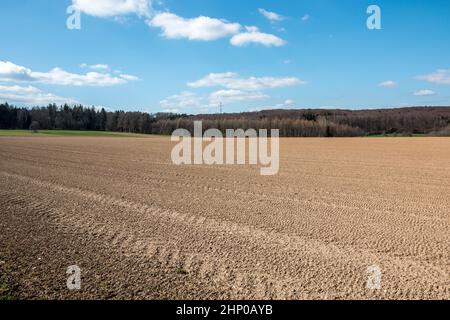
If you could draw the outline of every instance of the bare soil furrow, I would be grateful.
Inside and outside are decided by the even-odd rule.
[[[384,256],[378,256],[373,253],[355,251],[350,248],[339,248],[333,245],[308,241],[300,238],[276,233],[269,233],[247,226],[243,226],[210,219],[205,220],[201,225],[193,225],[192,221],[199,221],[199,217],[191,217],[175,212],[169,212],[156,207],[151,207],[94,193],[53,184],[26,177],[2,173],[3,176],[18,179],[25,183],[32,183],[42,188],[64,193],[71,197],[88,198],[105,206],[112,204],[119,206],[126,210],[129,221],[133,212],[143,219],[149,216],[165,219],[169,218],[171,223],[176,222],[178,231],[177,238],[181,236],[179,224],[185,225],[185,230],[191,235],[195,232],[192,228],[203,228],[198,233],[203,235],[202,240],[211,235],[225,235],[229,238],[246,239],[250,244],[253,240],[258,242],[257,248],[253,248],[269,259],[281,259],[278,252],[290,252],[290,256],[301,257],[309,261],[316,261],[316,265],[332,260],[344,265],[350,264],[349,277],[356,277],[355,269],[365,270],[361,267],[373,261],[381,261],[385,267],[404,274],[408,272],[413,274],[428,273],[428,280],[420,285],[432,288],[432,284],[441,282],[440,289],[444,288],[446,276],[446,271],[437,268],[402,259],[394,259]],[[204,280],[212,279],[216,282],[224,281],[223,285],[230,282],[233,277],[241,277],[247,281],[245,288],[254,287],[248,283],[255,271],[260,275],[257,282],[262,282],[262,286],[274,285],[283,288],[292,288],[292,284],[301,279],[301,275],[289,273],[280,278],[279,273],[284,274],[282,270],[272,270],[266,266],[261,265],[257,269],[254,265],[251,272],[244,272],[248,261],[230,260],[229,256],[225,261],[214,251],[207,254],[196,254],[197,266],[195,270],[189,270],[199,278]],[[166,245],[155,250],[152,258],[156,259],[163,267],[180,267],[180,250],[171,248]],[[132,254],[142,254],[139,249],[144,247],[132,234],[122,232],[115,243],[119,244],[123,251]],[[72,226],[76,225],[80,228],[92,233],[101,227],[92,223],[93,219],[84,220],[78,215],[73,215],[64,215],[65,222]],[[227,279],[221,272],[217,272],[218,266],[224,265],[233,261],[234,269]],[[279,292],[275,291],[275,297],[292,298],[292,291]],[[314,289],[302,287],[301,289],[316,295]],[[218,245],[225,246],[228,239],[222,238]],[[260,294],[253,298],[273,298]],[[217,242],[216,237],[211,237],[211,243]],[[326,279],[327,273],[320,275],[321,279]],[[121,225],[115,221],[112,221],[111,225]],[[243,269],[235,268],[242,263]],[[248,296],[248,292],[242,292],[243,296]],[[150,246],[154,248],[156,244],[151,242]],[[295,263],[299,264],[297,261],[291,261],[290,265]],[[258,257],[253,257],[254,261],[258,261]],[[298,270],[303,269],[301,263]],[[265,283],[271,278],[270,284]],[[325,271],[330,268],[320,268]],[[343,266],[336,266],[341,270]],[[365,283],[360,284],[361,289]],[[252,252],[247,253],[252,257]]]
[[[55,137],[1,137],[0,142],[0,256],[19,296],[26,298],[113,298],[152,299],[178,298],[211,299],[450,299],[450,243],[449,158],[450,139],[281,139],[280,174],[273,177],[260,177],[258,167],[242,166],[175,166],[170,163],[171,142],[166,138],[134,139],[99,138]],[[65,287],[65,267],[79,263],[83,270],[83,290],[71,293]],[[382,272],[382,289],[367,289],[368,267],[377,266]]]

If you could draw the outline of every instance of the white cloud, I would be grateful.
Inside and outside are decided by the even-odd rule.
[[[263,100],[271,98],[269,96],[263,93],[258,91],[256,92],[252,91],[252,92],[237,90],[232,89],[230,90],[221,90],[211,93],[209,97],[209,103],[212,105],[216,105],[220,103],[229,104],[240,102],[246,102]]]
[[[387,81],[385,81],[378,84],[378,86],[386,88],[393,88],[397,86],[398,85],[395,81],[389,80]]]
[[[30,69],[25,68],[25,67],[14,64],[8,61],[0,61],[0,80],[3,81],[33,81],[32,72]]]
[[[282,15],[278,14],[277,13],[268,11],[262,8],[259,8],[258,10],[260,14],[261,14],[270,21],[272,22],[276,22],[281,21],[285,19]]]
[[[179,94],[173,95],[164,99],[164,100],[160,101],[160,105],[164,108],[163,112],[179,113],[187,109],[197,109],[203,105],[205,99],[192,92],[184,91]]]
[[[426,75],[417,76],[416,79],[426,81],[431,83],[438,84],[450,85],[450,69],[440,69],[430,74]]]
[[[211,73],[199,80],[187,84],[189,87],[197,89],[202,88],[221,87],[225,88],[208,94],[198,94],[193,92],[187,91],[165,98],[160,103],[164,112],[169,112],[176,113],[197,111],[206,112],[211,109],[216,109],[221,102],[223,105],[258,101],[270,99],[269,95],[265,94],[262,90],[276,88],[287,87],[306,83],[295,77],[276,78],[278,77],[258,77],[241,78],[238,73],[229,72],[225,73]],[[279,108],[286,107],[295,103],[291,100],[286,100],[284,104],[276,106]]]
[[[107,73],[89,72],[85,74],[80,74],[70,73],[60,68],[55,68],[47,72],[35,72],[25,67],[17,65],[11,62],[0,61],[0,81],[25,82],[32,82],[59,85],[84,86],[111,86],[125,84],[129,81],[136,80],[131,78],[128,74],[124,77],[114,77]]]
[[[106,64],[102,64],[88,65],[84,63],[79,66],[82,68],[88,68],[96,70],[109,70],[109,66]]]
[[[431,96],[437,94],[433,91],[428,89],[421,89],[423,90],[419,90],[414,93],[415,96]]]
[[[305,22],[309,20],[310,19],[310,15],[306,14],[300,19],[304,22]]]
[[[286,101],[282,104],[285,106],[292,106],[295,102],[294,100],[288,99],[289,100],[284,100]]]
[[[283,77],[279,78],[275,77],[256,77],[242,78],[236,73],[229,72],[225,73],[211,73],[200,80],[188,83],[188,86],[193,88],[214,87],[222,87],[233,90],[244,90],[248,91],[269,89],[282,87],[286,87],[304,84],[307,83],[302,80],[295,77]]]
[[[241,24],[232,22],[222,19],[213,18],[206,16],[201,16],[193,18],[185,18],[170,12],[161,12],[157,13],[151,12],[151,0],[72,0],[74,6],[84,13],[94,16],[101,17],[112,17],[120,20],[124,15],[131,14],[135,14],[147,17],[146,22],[149,26],[162,29],[161,35],[168,39],[185,39],[201,41],[211,41],[232,36],[230,43],[235,46],[244,46],[251,43],[261,44],[268,47],[273,46],[282,46],[286,44],[286,41],[274,35],[260,32],[257,27],[247,27],[245,32],[240,33],[242,28]],[[261,9],[260,10],[261,14],[272,21],[279,21],[285,19],[281,15]],[[82,67],[88,67],[98,69],[105,65],[89,66],[83,63]]]
[[[151,0],[71,0],[74,7],[86,14],[93,16],[105,18],[108,17],[115,17],[127,15],[131,14],[135,14],[139,16],[150,16],[151,8]]]
[[[260,32],[257,27],[252,26],[250,27],[246,27],[246,31],[235,35],[231,38],[230,43],[235,46],[244,46],[252,43],[259,44],[269,47],[274,46],[284,46],[286,43],[286,41],[274,35]]]
[[[207,95],[199,95],[189,91],[185,91],[168,97],[160,101],[160,104],[163,109],[162,112],[181,113],[187,113],[200,111],[205,112],[212,108],[216,108],[220,103],[227,104],[232,104],[240,102],[247,102],[265,100],[270,98],[269,96],[259,91],[248,91],[236,90],[230,89],[232,90],[219,90]]]
[[[77,101],[71,98],[64,98],[50,93],[46,93],[37,88],[32,86],[28,86],[24,87],[15,85],[13,86],[4,86],[0,85],[0,100],[14,103],[18,103],[28,105],[44,105],[52,103],[61,104],[67,103],[72,104],[77,103]]]
[[[127,74],[120,74],[120,78],[121,78],[127,81],[137,81],[140,79],[136,76],[135,76]]]
[[[149,26],[158,27],[162,29],[162,35],[169,39],[180,39],[185,38],[191,40],[195,40],[210,41],[220,39],[237,33],[241,30],[241,25],[237,23],[231,23],[224,20],[217,19],[204,16],[188,19],[175,15],[176,14],[166,12],[157,14],[150,20],[148,22]]]

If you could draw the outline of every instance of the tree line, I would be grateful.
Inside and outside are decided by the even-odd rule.
[[[271,110],[246,113],[198,115],[194,116],[178,114],[115,111],[113,112],[80,105],[71,106],[67,105],[59,106],[52,104],[46,107],[20,108],[5,103],[0,105],[0,129],[20,129],[67,130],[85,130],[108,131],[150,134],[170,135],[177,129],[182,128],[193,132],[194,121],[203,121],[203,129],[217,128],[225,133],[225,129],[280,129],[280,136],[287,137],[346,137],[389,134],[408,135],[413,134],[450,135],[450,107],[417,107],[394,109],[360,110],[315,110],[311,109],[299,110]]]

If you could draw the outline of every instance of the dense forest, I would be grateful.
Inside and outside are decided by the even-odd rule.
[[[224,131],[228,129],[280,129],[280,135],[286,137],[342,137],[393,134],[403,135],[422,134],[450,136],[450,107],[417,107],[394,109],[360,110],[353,111],[347,110],[315,110],[311,109],[299,110],[270,110],[258,112],[231,114],[197,115],[195,116],[159,113],[151,114],[140,112],[126,112],[122,111],[108,112],[104,109],[99,110],[93,107],[85,107],[80,105],[72,106],[67,105],[59,106],[53,104],[46,107],[20,108],[6,104],[0,104],[0,129],[28,129],[91,130],[170,135],[175,129],[182,128],[193,131],[193,122],[203,120],[203,129],[216,128]]]

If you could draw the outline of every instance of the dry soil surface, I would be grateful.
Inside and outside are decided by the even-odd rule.
[[[281,144],[281,160],[279,176],[261,177],[257,166],[174,166],[169,158],[173,145],[168,138],[0,137],[0,272],[7,278],[16,297],[27,299],[373,299],[450,299],[449,269],[450,233],[450,138],[358,139],[282,139]],[[82,269],[82,288],[78,291],[68,291],[66,269],[76,264]],[[382,272],[381,289],[369,289],[367,285],[372,265]]]

